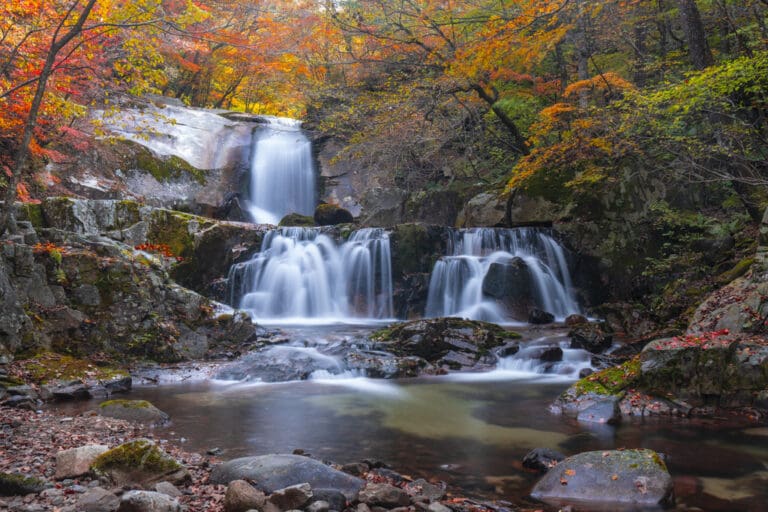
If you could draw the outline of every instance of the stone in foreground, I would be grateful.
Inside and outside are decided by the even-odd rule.
[[[535,486],[531,493],[532,497],[554,506],[569,505],[596,506],[613,504],[647,506],[670,505],[674,503],[674,496],[672,479],[664,463],[656,452],[644,449],[632,450],[597,451],[581,453],[565,459],[549,471]]]
[[[280,454],[275,454],[234,459],[217,466],[212,471],[210,479],[211,484],[227,484],[234,480],[250,480],[256,482],[257,487],[267,493],[302,483],[309,483],[312,489],[335,489],[342,493],[350,501],[356,498],[365,481],[334,469],[316,460],[304,456]]]
[[[85,474],[89,472],[90,466],[97,457],[110,449],[105,445],[87,445],[58,452],[56,456],[56,472],[54,478],[58,480],[77,477]]]
[[[125,493],[121,498],[118,512],[181,512],[181,507],[178,501],[164,494],[150,491],[139,491],[135,490]]]
[[[249,510],[262,510],[266,500],[265,494],[249,483],[243,480],[234,480],[228,485],[224,499],[224,508],[225,512],[246,512]]]
[[[136,439],[106,452],[99,456],[93,463],[91,468],[97,475],[105,477],[117,486],[134,485],[149,487],[159,482],[166,481],[175,484],[185,483],[191,479],[190,473],[173,458],[148,439]]]

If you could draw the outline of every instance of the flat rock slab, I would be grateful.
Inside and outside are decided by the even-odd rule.
[[[56,456],[56,472],[54,478],[58,480],[77,477],[85,474],[89,472],[90,466],[98,456],[109,450],[109,447],[105,445],[87,445],[58,452]]]
[[[668,505],[674,503],[673,484],[672,479],[659,455],[654,450],[597,451],[581,453],[565,459],[547,473],[535,486],[530,495],[534,498],[556,506],[569,504],[602,506],[613,504],[647,506]]]
[[[267,493],[302,483],[309,483],[312,489],[334,489],[339,491],[350,501],[356,498],[358,493],[365,483],[363,480],[334,469],[316,460],[307,457],[295,455],[275,454],[234,459],[215,467],[211,473],[210,482],[214,484],[227,484],[234,480],[252,480],[258,488]]]

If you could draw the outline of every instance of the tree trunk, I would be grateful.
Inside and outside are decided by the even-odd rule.
[[[478,96],[486,102],[497,117],[506,128],[512,137],[512,147],[519,155],[528,155],[530,151],[526,143],[526,139],[522,134],[516,124],[497,104],[498,98],[498,92],[494,89],[490,94],[482,85],[474,84],[470,87],[478,94]]]
[[[680,17],[688,44],[689,54],[692,63],[696,69],[702,70],[714,63],[713,55],[707,41],[705,32],[700,13],[695,0],[677,0],[680,13]]]
[[[14,207],[17,196],[17,188],[29,157],[29,148],[47,86],[47,82],[53,72],[57,54],[75,37],[81,33],[85,22],[89,16],[97,0],[90,0],[79,14],[77,22],[59,39],[59,32],[64,25],[68,16],[64,17],[54,33],[46,59],[38,80],[35,93],[25,124],[22,139],[14,159],[12,175],[8,181],[8,185],[4,195],[4,202],[0,211],[0,237],[9,229],[15,230]]]

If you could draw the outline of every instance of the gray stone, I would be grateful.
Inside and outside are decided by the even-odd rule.
[[[224,508],[225,512],[244,512],[254,509],[261,510],[264,506],[266,498],[263,492],[257,489],[249,483],[243,480],[235,480],[230,482],[227,488],[224,499]]]
[[[607,397],[589,406],[577,414],[577,421],[588,423],[615,424],[619,423],[621,419],[621,412],[619,408],[619,397]]]
[[[147,401],[135,400],[110,400],[101,404],[98,409],[99,415],[107,417],[148,424],[162,424],[168,422],[170,418],[166,413],[158,409],[153,405]]]
[[[329,503],[329,509],[338,511],[343,510],[346,508],[347,499],[344,494],[334,489],[312,489],[313,495],[310,501],[310,503],[317,501],[323,501]]]
[[[451,511],[453,510],[439,502],[435,502],[430,504],[427,508],[428,512],[453,512]]]
[[[146,439],[135,439],[110,450],[99,456],[90,467],[100,477],[104,477],[117,486],[127,485],[148,488],[159,482],[166,481],[175,484],[188,483],[191,479],[190,472],[172,457],[157,446],[153,441]]]
[[[73,290],[73,297],[76,303],[87,306],[97,306],[101,303],[101,299],[98,288],[96,286],[88,284],[84,284],[79,286]]]
[[[135,490],[125,493],[121,498],[118,512],[181,512],[181,506],[177,500],[161,493],[149,491],[141,491]]]
[[[393,226],[403,222],[405,206],[408,195],[404,190],[393,188],[372,188],[365,191],[361,199],[362,210],[360,215],[363,225],[376,226]]]
[[[532,497],[554,506],[577,503],[587,507],[626,504],[637,506],[662,506],[674,504],[674,496],[672,479],[664,463],[656,452],[643,449],[641,450],[605,451],[586,452],[565,459],[552,469],[538,481],[531,493]]]
[[[482,193],[475,196],[469,200],[459,214],[456,223],[457,227],[469,227],[486,226],[491,227],[504,225],[506,214],[506,200],[494,194],[488,193]]]
[[[182,493],[176,486],[169,482],[163,481],[155,484],[154,489],[155,491],[169,496],[175,498],[182,496]]]
[[[441,500],[445,495],[446,491],[446,487],[444,483],[439,484],[433,484],[423,479],[418,479],[405,485],[405,491],[414,498],[420,498],[425,499],[431,502]]]
[[[330,509],[330,505],[327,501],[321,500],[312,502],[306,509],[306,512],[328,512]]]
[[[61,451],[56,454],[56,470],[54,478],[58,480],[69,478],[74,478],[88,473],[91,465],[96,458],[104,452],[108,451],[109,447],[105,445],[87,445],[66,450]]]
[[[535,448],[528,453],[523,459],[523,467],[543,473],[547,472],[551,468],[555,466],[561,461],[565,459],[565,455],[558,451],[546,448]]]
[[[85,400],[93,397],[90,391],[90,386],[80,381],[77,381],[67,384],[51,387],[49,390],[51,397],[58,400]]]
[[[392,508],[406,506],[410,503],[410,499],[407,493],[401,489],[385,483],[368,483],[363,490],[360,491],[358,499],[362,502],[370,506],[381,506],[387,508]]]
[[[100,487],[95,487],[87,491],[78,498],[77,505],[77,510],[84,512],[112,512],[116,511],[120,503],[120,499],[114,494]]]
[[[307,482],[276,490],[272,492],[267,501],[275,506],[280,510],[287,511],[287,510],[300,509],[309,502],[313,495],[311,487]]]
[[[242,479],[253,480],[259,488],[268,493],[293,485],[301,483],[308,483],[312,488],[323,489],[335,489],[345,495],[350,501],[356,498],[357,494],[366,482],[362,480],[332,468],[316,460],[304,456],[280,454],[273,454],[235,459],[216,466],[211,473],[210,480],[211,484],[227,484],[233,480]]]

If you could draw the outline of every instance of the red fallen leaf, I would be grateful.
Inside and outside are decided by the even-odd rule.
[[[568,483],[567,479],[563,478],[560,478],[560,481],[561,485],[567,485]]]
[[[571,469],[566,469],[564,473],[568,476],[573,476],[576,474],[575,470]]]

